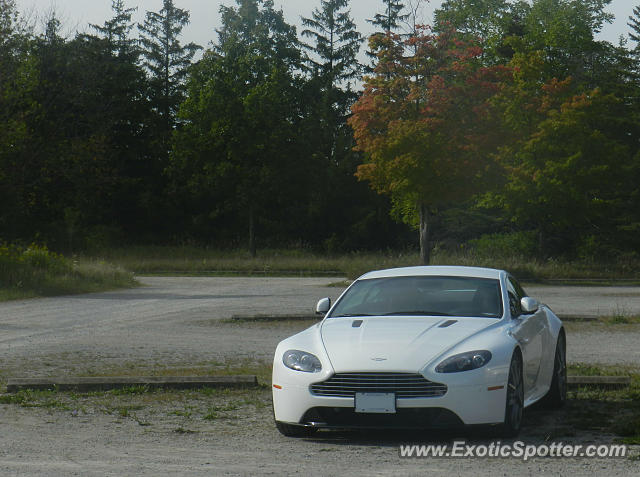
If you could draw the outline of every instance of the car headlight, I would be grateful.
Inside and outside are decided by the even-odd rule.
[[[471,370],[479,368],[487,364],[490,360],[492,356],[491,352],[484,350],[479,350],[458,354],[450,357],[441,362],[436,368],[436,372],[441,373],[451,373]]]
[[[320,360],[313,354],[298,350],[287,350],[283,356],[283,361],[284,365],[291,369],[306,372],[317,372],[321,371],[322,367]]]

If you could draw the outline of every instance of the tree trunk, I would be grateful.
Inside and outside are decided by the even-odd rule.
[[[252,204],[249,208],[249,251],[252,258],[256,258],[255,230],[254,208]]]
[[[423,204],[419,205],[419,211],[420,223],[419,228],[420,250],[420,256],[423,265],[429,265],[431,252],[430,244],[429,240],[430,236],[430,215],[428,207]]]

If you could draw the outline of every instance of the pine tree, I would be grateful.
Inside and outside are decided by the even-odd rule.
[[[306,29],[302,31],[303,36],[313,39],[313,44],[304,46],[317,55],[318,60],[310,59],[309,61],[314,71],[327,81],[329,87],[336,87],[342,82],[357,79],[362,71],[362,67],[356,58],[363,40],[348,10],[349,0],[321,0],[321,9],[315,8],[312,14],[312,18],[302,18],[302,22]]]
[[[640,6],[638,6],[633,8],[633,16],[628,17],[630,21],[626,24],[634,31],[629,33],[630,38],[637,43],[636,48],[637,49],[640,42]]]
[[[162,119],[163,133],[163,149],[166,150],[179,106],[184,99],[184,82],[188,69],[195,54],[201,47],[193,42],[183,46],[179,39],[183,29],[189,22],[189,12],[175,6],[173,0],[163,0],[163,9],[159,12],[147,12],[144,23],[138,25],[140,32],[140,41],[142,48],[143,64],[149,70],[151,87],[150,96],[155,108]]]
[[[198,206],[205,209],[202,220],[215,223],[218,231],[236,222],[237,230],[247,230],[237,224],[238,219],[248,226],[249,252],[255,257],[257,238],[265,224],[286,222],[293,219],[278,220],[277,215],[299,203],[297,191],[305,181],[305,164],[302,160],[299,124],[301,115],[297,73],[301,68],[299,44],[295,28],[285,22],[282,11],[275,10],[273,0],[236,0],[237,7],[221,6],[222,27],[218,30],[219,40],[190,71],[187,98],[180,108],[180,117],[185,120],[184,127],[176,132],[170,169],[177,174],[189,174],[190,193],[208,198]]]
[[[358,61],[357,57],[362,40],[350,15],[349,0],[322,0],[320,6],[313,11],[312,18],[303,18],[302,22],[306,28],[301,34],[312,40],[311,44],[305,45],[314,58],[308,60],[313,75],[307,83],[308,129],[314,132],[308,138],[309,150],[313,151],[309,161],[310,167],[315,168],[314,178],[317,182],[315,190],[324,191],[328,185],[342,183],[353,180],[353,170],[355,166],[348,163],[353,156],[353,132],[346,122],[357,96],[351,89],[351,80],[360,78],[364,68]],[[320,193],[315,195],[310,199],[311,209],[330,216],[331,202],[337,195]]]
[[[310,101],[311,107],[316,111],[314,116],[319,122],[321,146],[324,150],[323,154],[331,165],[337,162],[336,155],[343,155],[344,151],[336,151],[336,143],[339,142],[338,136],[341,132],[351,135],[351,131],[343,131],[350,108],[357,97],[351,89],[351,80],[360,78],[363,67],[358,61],[357,57],[362,39],[348,10],[349,0],[322,0],[320,9],[313,10],[312,18],[303,18],[302,22],[307,29],[303,30],[302,35],[313,40],[312,44],[304,46],[318,58],[308,59],[313,75],[310,85],[317,93]],[[346,90],[341,87],[347,82]]]
[[[403,3],[397,0],[382,0],[385,7],[384,13],[377,13],[373,18],[366,21],[383,30],[374,32],[369,39],[370,44],[373,42],[379,43],[376,38],[390,35],[399,29],[401,22],[407,20],[408,14],[401,14],[405,7]],[[368,72],[372,72],[378,60],[377,57],[378,51],[375,48],[367,50],[366,54],[372,61],[372,66],[367,68]]]
[[[134,26],[131,21],[132,15],[138,8],[125,8],[125,4],[124,0],[112,0],[112,5],[113,17],[105,22],[103,26],[89,24],[95,31],[113,47],[113,51],[120,56],[126,56],[131,54],[137,50],[136,44],[136,40],[130,39],[129,35]]]
[[[163,129],[157,126],[158,116],[151,108],[146,72],[140,64],[140,49],[137,39],[129,37],[136,24],[131,21],[134,8],[127,8],[124,0],[112,0],[112,17],[100,25],[90,25],[95,34],[80,35],[75,42],[76,50],[75,59],[78,81],[83,87],[78,90],[76,102],[85,110],[83,121],[86,130],[81,140],[86,144],[100,144],[102,152],[101,162],[105,169],[98,174],[109,178],[109,187],[99,195],[100,187],[92,184],[90,192],[96,198],[88,203],[97,210],[81,210],[82,216],[89,218],[100,217],[104,224],[114,224],[133,233],[140,233],[149,228],[153,210],[164,210],[160,203],[164,196],[162,192],[162,176],[165,165],[158,137],[162,138]],[[89,169],[98,162],[91,162],[91,147],[85,147],[77,162]],[[117,200],[104,200],[105,196],[117,197]]]
[[[373,25],[382,29],[385,34],[388,34],[396,30],[400,27],[400,23],[408,18],[408,15],[402,13],[405,7],[401,1],[397,0],[383,0],[385,8],[384,13],[377,13],[373,19],[366,20]]]

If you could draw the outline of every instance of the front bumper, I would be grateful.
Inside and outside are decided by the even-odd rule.
[[[506,393],[505,382],[462,384],[459,375],[438,376],[449,387],[443,396],[423,398],[396,398],[396,414],[378,414],[356,413],[354,398],[318,396],[311,393],[310,383],[325,380],[316,375],[298,373],[292,374],[287,369],[279,370],[274,367],[273,392],[274,413],[276,421],[293,424],[312,425],[318,427],[357,427],[440,428],[453,427],[457,424],[469,425],[502,423],[504,419]]]

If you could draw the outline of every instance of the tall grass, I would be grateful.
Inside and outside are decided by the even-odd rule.
[[[100,258],[119,265],[138,274],[167,275],[191,275],[195,274],[212,275],[228,275],[287,276],[345,276],[354,277],[372,269],[414,265],[419,263],[419,254],[412,252],[405,253],[397,252],[373,253],[369,252],[357,252],[338,254],[321,254],[302,249],[260,249],[256,257],[251,257],[247,251],[237,249],[233,250],[200,248],[196,247],[132,247],[130,248],[106,250],[100,254]]]
[[[99,257],[138,274],[163,275],[247,275],[268,276],[273,275],[288,276],[343,276],[355,278],[370,270],[407,266],[420,265],[420,258],[417,251],[354,252],[341,254],[324,254],[302,249],[261,249],[254,259],[244,250],[211,249],[185,246],[181,247],[135,247],[105,250]],[[565,279],[615,280],[623,278],[640,280],[640,261],[627,260],[618,262],[600,263],[581,261],[536,260],[520,255],[506,255],[481,253],[471,250],[462,250],[457,252],[435,251],[431,263],[435,265],[461,265],[507,269],[519,278],[530,280]]]
[[[34,245],[27,247],[20,247],[12,245],[0,244],[0,300],[14,299],[101,291],[111,289],[134,286],[136,283],[131,272],[126,271],[121,267],[111,265],[101,261],[84,259],[79,261],[70,259],[50,251],[45,247]]]

